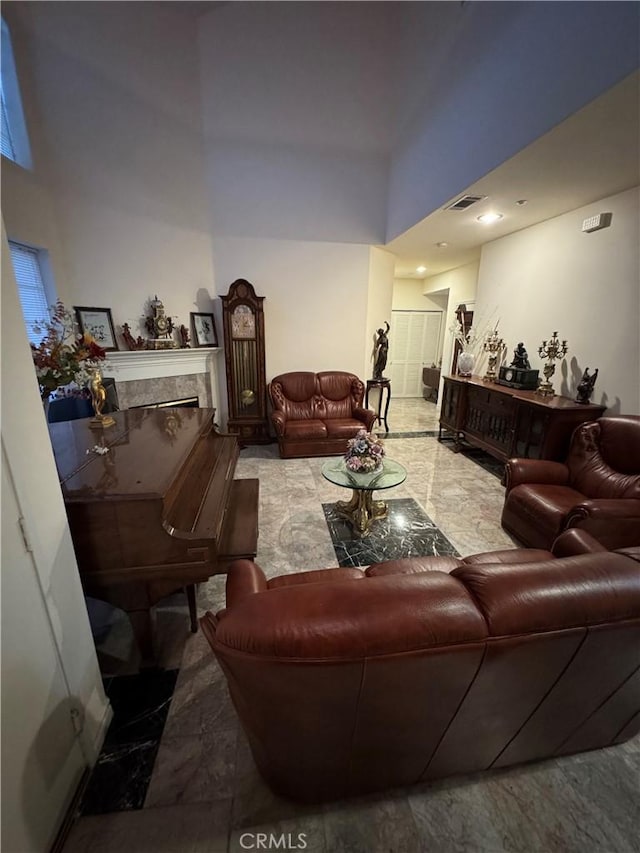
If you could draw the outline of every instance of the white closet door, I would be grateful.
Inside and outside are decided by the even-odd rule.
[[[422,397],[422,368],[437,362],[439,350],[443,312],[423,311],[392,311],[392,326],[389,334],[390,346],[390,364],[387,372],[392,382],[392,396],[397,397]]]

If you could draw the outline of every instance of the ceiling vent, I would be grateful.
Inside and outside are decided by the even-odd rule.
[[[482,200],[484,196],[465,195],[446,207],[445,210],[464,210],[477,202]]]

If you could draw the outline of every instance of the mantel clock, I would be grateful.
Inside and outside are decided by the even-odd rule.
[[[239,279],[232,283],[226,296],[222,296],[224,341],[228,403],[228,432],[238,435],[240,445],[265,443],[270,441],[266,407],[266,395],[263,297],[257,296],[251,283],[243,279]]]

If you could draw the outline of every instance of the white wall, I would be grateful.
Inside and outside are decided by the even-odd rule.
[[[338,369],[362,374],[366,349],[365,336],[369,286],[369,246],[312,242],[214,237],[215,272],[217,293],[225,295],[231,283],[238,278],[245,278],[253,284],[257,294],[264,297],[266,368],[267,382],[280,373],[298,370],[316,371]],[[216,300],[216,320],[221,323],[221,301]],[[226,416],[224,399],[221,404],[223,422]],[[226,388],[223,367],[220,388]]]
[[[173,12],[162,3],[54,3],[15,4],[3,11],[11,30],[34,155],[34,175],[9,166],[3,190],[3,210],[9,237],[51,249],[53,270],[60,295],[69,304],[110,307],[117,327],[127,320],[137,335],[148,299],[158,293],[168,313],[189,326],[189,311],[211,310],[213,281],[209,221],[204,189],[196,25],[194,18]]]
[[[384,238],[391,104],[394,19],[391,3],[227,3],[202,18],[199,31],[204,127],[208,159],[208,185],[215,235],[333,242],[380,243]]]
[[[396,138],[392,156],[387,228],[387,241],[397,236],[637,68],[640,10],[637,3],[609,2],[536,2],[520,3],[484,2],[478,3],[402,3],[399,77],[397,93]]]
[[[393,294],[393,310],[436,311],[446,312],[447,308],[448,298],[446,294],[426,294],[424,280],[408,279],[394,279]]]
[[[375,358],[375,344],[377,340],[377,330],[384,327],[385,321],[392,324],[392,306],[394,290],[393,277],[395,262],[395,256],[384,250],[371,246],[369,257],[369,278],[366,335],[366,348],[364,369],[358,374],[363,380],[373,377],[373,366]]]
[[[458,305],[472,303],[476,300],[478,277],[479,263],[477,261],[423,280],[423,290],[426,295],[435,298],[447,295],[448,299],[443,334],[442,365],[442,375],[447,375],[450,371],[452,362],[454,338],[449,330],[457,322],[455,312]]]
[[[96,760],[109,720],[109,706],[105,698],[64,506],[12,270],[3,225],[2,240],[2,347],[3,547],[2,620],[2,668],[3,850],[47,850],[84,767]],[[75,707],[84,721],[82,735],[75,736],[69,713]],[[22,518],[32,552],[20,549],[18,518]]]
[[[553,381],[556,392],[575,398],[577,385],[585,367],[600,369],[592,401],[606,405],[611,413],[640,414],[640,291],[639,232],[640,190],[634,188],[487,244],[482,251],[479,276],[477,312],[499,303],[500,323],[499,330],[511,353],[519,341],[525,341],[532,367],[541,369],[544,363],[537,354],[538,346],[557,329],[560,338],[568,339],[569,351],[565,360],[556,363],[556,374]],[[611,227],[588,234],[581,231],[582,220],[599,212],[612,212]]]

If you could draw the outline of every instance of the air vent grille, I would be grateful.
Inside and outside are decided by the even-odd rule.
[[[465,195],[446,207],[445,210],[464,210],[484,198],[483,196]]]

